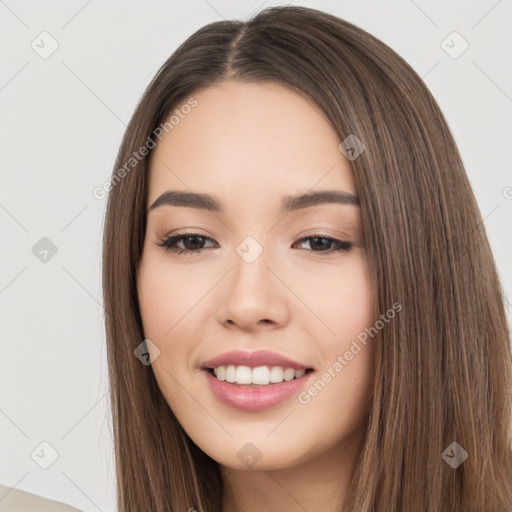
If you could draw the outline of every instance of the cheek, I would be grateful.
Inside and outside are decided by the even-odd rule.
[[[152,369],[160,387],[175,412],[189,399],[186,394],[182,394],[182,388],[175,385],[175,379],[182,382],[196,370],[192,365],[191,352],[195,349],[195,345],[201,341],[204,328],[204,319],[207,315],[202,307],[205,295],[212,286],[212,279],[215,279],[215,273],[206,273],[186,271],[170,265],[166,255],[149,253],[142,259],[137,277],[138,301],[144,329],[144,335],[159,347],[160,354],[152,364]]]
[[[175,385],[175,379],[182,381],[182,377],[177,371],[187,359],[187,346],[182,343],[172,343],[173,338],[184,335],[180,330],[184,326],[187,310],[190,309],[188,297],[193,295],[188,287],[181,282],[179,273],[167,271],[165,264],[152,254],[150,257],[145,257],[141,263],[137,277],[138,301],[144,329],[144,336],[156,344],[160,352],[159,356],[153,361],[151,367],[160,389],[174,413],[181,410],[181,404],[187,403],[187,396],[182,395],[180,386]]]
[[[189,276],[178,270],[169,268],[161,258],[151,255],[142,262],[138,274],[138,299],[146,337],[164,340],[170,338],[172,331],[176,330],[175,324],[182,321],[203,293],[201,283],[196,281],[191,281]]]
[[[355,428],[367,412],[367,405],[371,390],[374,348],[377,338],[368,336],[368,329],[374,325],[376,319],[370,271],[365,252],[362,252],[344,260],[343,264],[329,269],[329,273],[321,274],[309,279],[309,286],[313,286],[316,291],[310,302],[311,308],[329,329],[320,329],[324,334],[320,335],[318,319],[310,316],[309,329],[312,339],[316,339],[317,349],[322,355],[323,366],[319,370],[319,381],[309,394],[308,389],[302,403],[311,403],[312,409],[330,411],[337,420],[332,422],[331,427],[333,433],[343,425]]]
[[[309,295],[308,305],[329,328],[328,332],[321,329],[328,334],[329,343],[336,343],[340,345],[355,337],[367,327],[373,323],[375,315],[373,293],[370,272],[365,253],[361,252],[345,259],[337,266],[331,266],[320,273],[309,274],[305,286],[314,292]],[[311,321],[316,321],[310,315]]]

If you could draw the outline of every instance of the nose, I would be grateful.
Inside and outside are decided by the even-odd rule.
[[[241,252],[235,253],[232,260],[233,267],[226,277],[219,298],[220,302],[217,311],[219,322],[230,328],[236,327],[248,331],[260,329],[271,329],[284,326],[289,321],[290,313],[290,297],[284,284],[276,275],[275,264],[271,260],[270,251],[263,250],[253,261]]]

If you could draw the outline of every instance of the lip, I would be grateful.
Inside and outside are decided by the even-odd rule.
[[[278,353],[264,350],[250,352],[246,351],[230,351],[213,358],[204,363],[202,368],[205,369],[231,365],[238,366],[247,366],[253,368],[261,366],[280,366],[286,368],[292,368],[296,370],[305,369],[315,369],[310,366],[302,364]]]
[[[204,368],[201,372],[204,376],[214,395],[225,405],[244,411],[251,412],[262,411],[273,407],[284,401],[297,393],[304,387],[311,376],[314,372],[307,373],[301,377],[288,382],[286,381],[276,384],[270,384],[261,386],[243,385],[236,385],[221,381],[211,374],[208,368]]]

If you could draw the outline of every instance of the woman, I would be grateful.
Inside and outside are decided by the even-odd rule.
[[[225,21],[205,25],[180,46],[159,71],[144,94],[127,129],[111,180],[104,232],[103,283],[120,512],[141,510],[178,511],[320,510],[325,511],[504,511],[512,509],[510,438],[511,352],[500,285],[481,217],[455,143],[439,107],[417,74],[392,49],[361,29],[329,14],[303,7],[273,7],[246,21]]]

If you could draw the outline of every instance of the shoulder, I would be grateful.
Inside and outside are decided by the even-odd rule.
[[[81,512],[80,510],[60,502],[49,499],[30,493],[16,489],[11,488],[0,484],[0,512]]]

